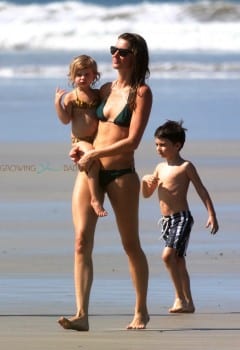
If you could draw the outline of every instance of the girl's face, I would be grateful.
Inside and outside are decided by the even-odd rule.
[[[155,144],[157,153],[163,158],[170,159],[175,157],[179,153],[180,145],[179,143],[174,143],[168,139],[166,138],[155,138]]]
[[[129,42],[123,39],[118,39],[116,45],[117,46],[111,46],[110,50],[112,55],[112,64],[113,68],[118,69],[128,69],[132,67],[134,56],[130,48],[129,47]]]
[[[76,71],[75,77],[74,79],[74,83],[76,87],[86,87],[91,85],[94,81],[96,77],[96,76],[92,70],[91,68],[83,68],[85,69],[80,69]]]

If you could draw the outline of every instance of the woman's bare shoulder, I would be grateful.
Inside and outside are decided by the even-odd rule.
[[[112,87],[112,82],[108,82],[104,84],[103,84],[100,89],[100,94],[101,98],[104,98],[109,95]]]
[[[152,91],[149,85],[145,84],[144,84],[140,86],[139,86],[137,90],[137,95],[140,97],[149,96],[147,97],[152,97]]]

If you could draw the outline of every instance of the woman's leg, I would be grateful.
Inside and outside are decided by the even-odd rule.
[[[139,236],[138,220],[139,198],[140,183],[137,174],[125,174],[109,184],[107,191],[109,198],[116,216],[117,223],[120,233],[124,249],[128,257],[130,272],[136,293],[135,315],[132,322],[128,325],[127,329],[140,329],[145,328],[149,320],[149,317],[147,307],[148,272],[148,266],[146,257],[141,247]]]
[[[88,320],[88,313],[89,299],[93,276],[92,252],[93,248],[95,226],[96,228],[97,217],[91,205],[91,197],[88,185],[88,181],[85,172],[78,172],[73,192],[72,205],[72,211],[75,234],[74,274],[75,284],[76,305],[77,309],[75,316],[69,319],[62,318],[58,321],[65,329],[74,329],[80,331],[88,331],[89,327]]]

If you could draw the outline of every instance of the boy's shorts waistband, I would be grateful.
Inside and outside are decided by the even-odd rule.
[[[164,216],[163,214],[162,218],[166,218],[166,219],[170,218],[174,218],[184,216],[182,215],[188,216],[192,216],[190,210],[186,210],[184,211],[180,211],[170,215]]]

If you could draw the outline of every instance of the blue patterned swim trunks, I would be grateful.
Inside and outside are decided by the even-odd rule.
[[[176,249],[178,256],[185,256],[190,236],[190,234],[194,221],[190,211],[182,211],[169,216],[164,216],[160,219],[162,227],[162,233],[161,237],[165,240],[165,247],[168,247]]]

